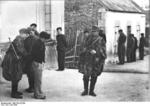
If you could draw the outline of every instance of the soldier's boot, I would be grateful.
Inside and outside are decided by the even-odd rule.
[[[84,88],[84,90],[81,94],[81,96],[85,96],[88,95],[88,92],[89,80],[88,78],[83,78]]]
[[[13,98],[20,99],[24,98],[22,96],[22,93],[17,91],[18,87],[18,84],[13,84],[12,82],[12,86],[11,97]]]
[[[97,79],[97,77],[91,77],[90,86],[90,90],[89,95],[93,96],[97,96],[96,95],[94,91],[95,86]]]

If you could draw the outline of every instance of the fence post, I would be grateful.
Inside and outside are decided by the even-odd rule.
[[[76,49],[77,45],[78,38],[80,31],[78,29],[77,32],[75,41],[75,45],[74,56],[74,64],[76,61],[76,51],[77,47]],[[76,64],[72,65],[75,66],[75,65]]]

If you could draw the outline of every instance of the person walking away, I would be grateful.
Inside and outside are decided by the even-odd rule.
[[[84,90],[81,95],[83,96],[88,95],[88,94],[92,96],[96,96],[95,91],[94,93],[95,86],[97,79],[98,76],[101,75],[102,71],[103,71],[103,67],[106,56],[106,49],[105,42],[103,38],[99,36],[99,31],[98,27],[94,26],[92,28],[92,32],[88,37],[85,43],[85,49],[84,64],[79,64],[82,66],[79,66],[79,72],[83,74],[83,78]],[[89,88],[89,79],[90,81],[90,91]]]
[[[31,57],[33,62],[32,63],[32,69],[34,73],[34,98],[37,99],[44,99],[47,97],[43,94],[42,90],[41,85],[42,87],[42,70],[43,72],[42,67],[42,63],[45,62],[45,46],[44,42],[48,39],[49,39],[49,34],[48,34],[45,32],[41,32],[39,36],[39,40],[38,38],[33,44],[31,53]]]
[[[126,38],[125,34],[124,34],[122,29],[119,30],[119,35],[120,35],[118,39],[118,53],[119,63],[117,64],[124,64],[125,60],[125,46]]]
[[[140,60],[143,60],[144,58],[144,50],[145,42],[144,33],[141,33],[141,36],[139,46],[139,56]]]
[[[2,63],[3,75],[3,76],[6,80],[11,81],[11,97],[14,98],[19,99],[23,98],[22,95],[22,93],[18,91],[18,84],[22,77],[23,71],[23,60],[24,62],[23,57],[24,57],[28,54],[27,53],[24,47],[24,41],[29,34],[28,30],[24,28],[19,30],[20,35],[19,35],[14,39],[6,53],[6,54]]]
[[[67,43],[66,40],[65,35],[62,34],[62,29],[63,28],[59,27],[57,29],[57,34],[56,38],[57,42],[57,47],[58,61],[58,69],[55,71],[63,71],[65,67],[64,64],[65,66],[65,51],[67,47]]]

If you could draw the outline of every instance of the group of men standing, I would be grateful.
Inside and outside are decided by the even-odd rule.
[[[41,88],[42,82],[42,65],[45,61],[45,42],[50,38],[50,34],[44,31],[40,33],[38,33],[36,29],[37,25],[35,24],[31,24],[29,28],[24,28],[19,30],[19,34],[13,41],[12,43],[10,40],[10,46],[6,53],[6,54],[1,65],[3,70],[3,76],[6,80],[11,81],[11,97],[14,98],[22,98],[22,93],[18,91],[18,84],[21,79],[23,74],[27,74],[29,85],[29,89],[28,87],[25,91],[29,93],[34,93],[34,98],[39,99],[45,99],[46,97],[43,93]],[[83,47],[80,54],[79,59],[79,72],[83,74],[83,79],[84,91],[80,94],[83,96],[87,95],[96,96],[95,92],[94,91],[95,85],[97,81],[98,76],[100,76],[103,70],[106,57],[107,57],[106,52],[106,37],[104,33],[97,27],[93,25],[91,32],[87,31],[84,31],[85,38],[81,45]],[[127,62],[137,61],[136,60],[136,51],[138,47],[136,38],[133,34],[129,34],[127,38],[127,50],[125,50],[125,47],[126,37],[122,30],[119,30],[118,49],[119,64],[124,64],[125,62],[125,51],[127,51]],[[59,27],[55,30],[57,30],[57,34],[56,38],[57,42],[58,64],[58,68],[57,71],[63,71],[65,67],[65,51],[67,47],[66,37],[62,34],[62,29],[63,28]],[[144,53],[144,34],[141,34],[141,36],[139,46],[139,53],[140,59],[143,59]],[[89,80],[90,82],[90,88],[89,85]]]
[[[34,98],[39,99],[45,99],[46,97],[42,90],[41,85],[42,87],[42,78],[43,64],[45,61],[45,45],[48,40],[49,42],[50,36],[50,34],[46,33],[48,32],[43,31],[40,33],[38,33],[37,29],[37,25],[34,23],[27,28],[23,28],[19,30],[19,34],[11,43],[11,39],[10,41],[10,45],[5,55],[1,65],[3,72],[2,71],[3,76],[6,80],[11,82],[11,97],[14,98],[20,99],[23,98],[23,93],[18,91],[18,86],[19,82],[22,78],[22,75],[25,74],[27,75],[29,86],[25,91],[29,93],[34,93]],[[55,30],[57,30],[57,38],[56,36],[57,42],[58,62],[58,67],[57,71],[62,71],[64,70],[65,54],[65,50],[67,46],[66,39],[64,35],[62,33],[62,29],[63,28],[59,27]]]
[[[18,91],[18,84],[21,79],[23,74],[27,74],[29,85],[29,89],[28,87],[25,91],[29,93],[34,93],[34,98],[39,99],[45,99],[46,97],[43,93],[41,88],[42,78],[42,63],[45,62],[45,46],[44,42],[48,39],[49,39],[50,35],[47,33],[43,31],[44,32],[38,33],[36,30],[37,25],[35,24],[31,24],[29,28],[23,28],[19,30],[19,35],[11,42],[10,40],[10,45],[6,53],[2,62],[3,76],[5,79],[11,82],[11,97],[14,98],[20,99],[23,98],[23,93]]]
[[[136,61],[136,53],[138,46],[138,41],[136,37],[135,38],[134,34],[128,34],[127,38],[126,36],[123,32],[123,30],[119,30],[118,46],[118,53],[119,63],[117,64],[124,64],[125,62],[125,55],[126,53],[127,61],[128,62],[132,62]],[[145,42],[144,38],[144,34],[142,32],[139,45],[139,59],[142,60],[143,60],[144,56],[144,46]],[[125,48],[125,44],[127,40],[127,48]]]

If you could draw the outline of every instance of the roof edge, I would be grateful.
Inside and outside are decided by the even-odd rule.
[[[141,14],[145,14],[145,12],[141,12],[129,11],[125,11],[113,10],[108,9],[107,11],[117,12],[122,13],[136,13]]]

